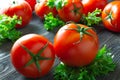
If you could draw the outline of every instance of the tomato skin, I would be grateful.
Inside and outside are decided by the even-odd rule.
[[[105,4],[106,6],[108,2],[106,1],[108,0],[82,0],[82,3],[84,7],[84,14],[86,14],[87,16],[88,12],[93,12],[96,8],[101,9],[103,10],[105,6]]]
[[[116,32],[120,32],[120,1],[113,1],[111,2],[105,6],[104,10],[102,12],[102,20],[105,28],[106,28],[111,31]],[[111,13],[111,15],[112,19],[108,18],[110,19],[107,19],[109,13]]]
[[[29,34],[27,35],[26,35],[17,40],[14,44],[11,50],[11,57],[10,55],[12,63],[16,70],[23,75],[30,78],[35,78],[45,76],[50,70],[51,69],[54,62],[55,57],[55,53],[54,48],[51,42],[47,41],[49,40],[44,37],[40,35],[34,34]],[[51,58],[51,60],[43,60],[39,61],[40,67],[40,73],[36,67],[35,63],[33,63],[30,65],[25,67],[25,65],[31,58],[31,56],[19,45],[21,44],[28,48],[29,50],[35,54],[39,53],[38,52],[47,42],[48,44],[48,45],[45,49],[41,55],[43,57]]]
[[[83,6],[80,0],[67,0],[67,4],[61,9],[58,9],[58,13],[61,19],[66,22],[69,21],[79,22],[81,17],[82,17],[83,11]],[[75,10],[74,5],[78,8],[79,8],[77,12],[72,12]]]
[[[84,66],[89,64],[93,61],[96,56],[98,49],[99,45],[98,38],[95,32],[92,29],[86,30],[94,36],[91,36],[84,34],[84,36],[80,42],[80,33],[77,32],[73,30],[65,30],[71,28],[75,28],[78,27],[74,24],[72,23],[68,24],[62,27],[57,33],[54,39],[54,44],[55,52],[57,56],[61,61],[67,65],[72,66],[78,67],[80,66]],[[88,27],[87,26],[80,24],[77,25],[84,27]]]
[[[9,16],[17,15],[17,16],[22,18],[22,25],[16,25],[16,28],[22,28],[26,26],[30,21],[32,17],[32,11],[30,6],[26,1],[22,0],[10,0],[6,2],[6,7],[2,7],[0,10],[0,14],[5,14]]]
[[[24,0],[27,1],[29,3],[32,9],[32,11],[34,11],[35,3],[36,5],[36,0]]]
[[[53,8],[49,8],[51,7],[47,6],[47,0],[43,0],[39,3],[36,3],[35,7],[35,11],[36,15],[40,17],[42,19],[44,19],[44,15],[49,14],[47,13],[52,12],[54,16],[58,14],[58,13],[55,7]]]

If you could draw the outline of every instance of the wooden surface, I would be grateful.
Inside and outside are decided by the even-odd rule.
[[[101,25],[93,27],[95,28],[97,32],[99,37],[100,47],[102,47],[105,43],[110,50],[111,48],[111,51],[114,56],[114,61],[117,65],[117,66],[114,72],[109,73],[109,74],[104,76],[100,76],[100,77],[96,79],[99,80],[120,80],[120,34],[118,33],[114,33],[107,30],[102,26],[104,25]],[[43,77],[44,78],[32,79],[26,78],[17,72],[12,65],[10,59],[10,50],[13,44],[14,43],[9,42],[7,43],[6,43],[0,47],[0,80],[54,80],[53,77],[52,71],[53,73],[54,68],[59,62],[60,61],[56,59],[55,63],[53,67],[53,68],[50,73]],[[53,42],[54,36],[56,32],[57,31],[49,32],[51,31],[46,31],[43,27],[42,21],[33,13],[33,17],[29,25],[22,29],[19,30],[24,34],[21,35],[23,35],[31,33],[35,33],[40,34],[46,37],[52,42]]]

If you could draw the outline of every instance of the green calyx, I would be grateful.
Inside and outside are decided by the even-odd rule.
[[[104,19],[109,20],[109,18],[112,22],[113,18],[112,15],[112,11],[109,12],[111,13],[105,12],[107,15],[108,16]]]
[[[76,14],[81,15],[80,11],[81,7],[77,7],[73,2],[73,6],[75,8],[71,11],[76,15],[78,15]]]
[[[104,17],[106,18],[104,19],[109,21],[111,25],[113,25],[112,21],[113,21],[112,11],[108,12],[104,12],[107,14],[107,17]]]
[[[32,52],[27,48],[25,46],[21,44],[19,45],[31,56],[31,60],[28,61],[26,65],[25,63],[25,67],[26,67],[32,64],[33,63],[35,63],[36,66],[39,72],[40,72],[40,66],[39,61],[42,60],[51,60],[51,58],[49,58],[41,56],[41,55],[48,45],[48,43],[47,43],[42,47],[44,48],[41,48],[37,54],[35,54]]]
[[[74,30],[78,32],[79,34],[80,32],[80,42],[86,33],[88,35],[90,36],[94,36],[92,34],[87,31],[88,30],[92,28],[93,27],[87,27],[87,28],[79,26],[78,24],[74,24],[78,27],[76,28],[69,28],[65,30]]]

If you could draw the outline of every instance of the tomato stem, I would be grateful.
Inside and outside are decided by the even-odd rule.
[[[94,36],[92,34],[87,31],[88,30],[92,28],[92,27],[85,28],[78,25],[78,24],[74,24],[78,27],[76,28],[69,28],[65,30],[73,30],[78,32],[79,34],[80,32],[80,41],[81,41],[85,33],[86,34],[90,36]]]
[[[75,15],[80,14],[81,15],[80,11],[78,11],[82,8],[81,7],[77,7],[74,2],[73,5],[74,9],[72,11]]]
[[[107,19],[113,20],[112,13],[112,11],[109,12],[111,13],[105,12],[108,16],[104,19],[109,20]]]
[[[41,56],[41,55],[48,45],[48,43],[46,43],[43,47],[43,49],[42,47],[36,55],[32,52],[26,47],[22,44],[19,45],[31,56],[31,60],[30,60],[25,64],[25,68],[26,67],[32,64],[33,63],[35,63],[36,67],[40,73],[40,66],[39,61],[42,60],[51,60],[51,58],[49,58]]]

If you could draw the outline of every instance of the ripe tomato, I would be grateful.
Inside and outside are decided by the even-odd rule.
[[[84,14],[86,14],[87,16],[88,12],[93,12],[96,8],[100,9],[104,10],[103,9],[108,2],[106,1],[108,0],[82,0],[82,3],[84,7]]]
[[[35,6],[35,11],[36,15],[37,15],[42,19],[44,19],[44,15],[49,14],[47,13],[52,12],[54,16],[58,14],[58,13],[55,7],[54,8],[50,8],[47,4],[47,0],[38,0],[41,2],[37,2],[37,4]]]
[[[2,3],[1,1],[0,8],[0,14],[5,14],[9,16],[17,15],[17,16],[22,18],[22,25],[16,25],[16,28],[20,28],[24,27],[30,22],[32,15],[32,11],[30,6],[26,1],[22,0],[7,0]],[[5,6],[3,5],[1,4],[5,4]]]
[[[44,37],[40,35],[36,34],[30,34],[26,35],[17,40],[14,44],[11,50],[11,60],[13,65],[18,72],[27,77],[28,77],[32,78],[41,77],[47,74],[50,70],[51,69],[54,62],[55,57],[55,53],[54,48],[51,42],[49,41]]]
[[[27,1],[29,3],[32,9],[32,11],[34,11],[35,3],[36,5],[36,0],[24,0]]]
[[[98,51],[99,44],[98,40],[98,36],[97,36],[96,32],[95,32],[90,28],[84,25],[80,24],[77,24],[72,23],[68,24],[62,27],[57,33],[54,39],[54,44],[55,52],[58,57],[61,61],[67,65],[72,66],[77,66],[75,67],[84,66],[90,64],[94,59],[95,58]]]
[[[79,22],[81,17],[82,17],[83,11],[83,6],[80,0],[67,0],[67,4],[65,5],[60,9],[58,9],[58,13],[61,19],[66,22],[69,21]]]
[[[120,1],[113,1],[111,2],[105,6],[104,10],[102,12],[102,20],[105,27],[109,30],[116,32],[120,32]]]

